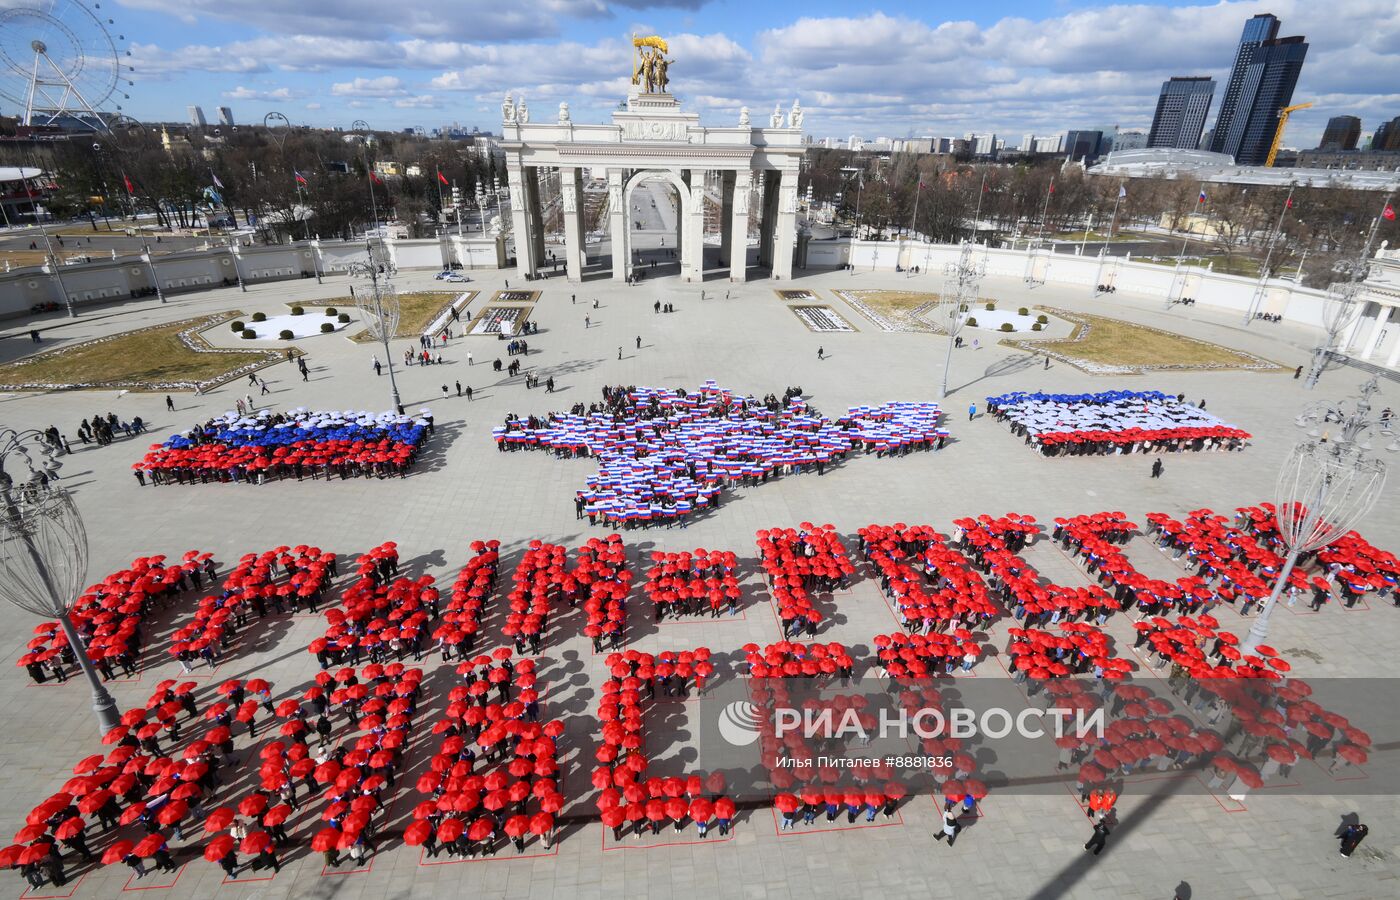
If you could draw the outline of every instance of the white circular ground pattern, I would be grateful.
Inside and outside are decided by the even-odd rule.
[[[1030,332],[1037,315],[1033,312],[1029,315],[1024,316],[1018,315],[1016,309],[998,309],[989,311],[983,308],[975,308],[967,315],[976,321],[975,328],[991,331],[1000,331],[1003,323],[1011,323],[1015,332]]]
[[[252,340],[265,341],[275,341],[281,339],[277,336],[284,330],[291,331],[295,339],[300,339],[322,335],[321,327],[322,323],[331,323],[334,327],[336,333],[354,323],[340,323],[338,317],[325,315],[317,308],[310,308],[306,314],[298,316],[290,315],[269,316],[265,321],[259,322],[245,320],[245,327],[254,331],[258,337]]]

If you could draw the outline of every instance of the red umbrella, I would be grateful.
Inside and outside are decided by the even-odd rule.
[[[508,818],[504,824],[503,829],[506,834],[512,838],[521,836],[529,832],[529,818],[523,815],[516,815]]]
[[[789,793],[781,793],[776,796],[774,800],[774,806],[782,812],[789,814],[795,813],[801,804],[796,796]]]
[[[134,842],[127,840],[119,840],[108,847],[104,851],[101,858],[102,863],[106,865],[110,865],[118,863],[133,851],[134,847]]]
[[[290,816],[292,812],[292,808],[286,804],[281,804],[272,808],[263,816],[262,821],[265,826],[272,826],[284,824]]]
[[[332,849],[336,849],[342,836],[341,832],[333,828],[323,828],[313,837],[311,845],[313,850],[317,852],[324,852]]]
[[[235,816],[234,810],[227,807],[219,807],[212,811],[207,817],[203,827],[205,831],[211,833],[224,830],[230,826]]]
[[[155,832],[147,835],[136,844],[132,851],[134,855],[145,858],[153,857],[158,849],[160,849],[165,843],[165,837],[159,832]]]
[[[266,795],[258,793],[247,796],[239,803],[238,810],[240,814],[251,817],[259,815],[267,809],[268,805],[268,799]]]
[[[235,840],[230,834],[216,836],[205,848],[204,857],[207,861],[217,862],[233,852],[235,845]]]
[[[404,831],[404,842],[410,846],[420,846],[425,843],[433,831],[431,823],[425,820],[417,820],[408,825]]]
[[[438,826],[437,835],[440,842],[449,843],[457,840],[461,835],[464,829],[464,824],[461,819],[453,818],[447,818]]]
[[[272,843],[271,836],[265,831],[250,832],[244,839],[240,846],[240,853],[256,855],[269,848]]]
[[[79,816],[75,816],[66,820],[58,825],[54,832],[55,837],[61,840],[67,840],[82,832],[86,826],[85,821]]]
[[[172,825],[184,818],[189,813],[188,804],[182,800],[174,800],[163,806],[157,816],[158,822],[163,825]]]

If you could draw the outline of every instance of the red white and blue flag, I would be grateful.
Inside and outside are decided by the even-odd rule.
[[[1207,200],[1207,196],[1205,190],[1201,189],[1198,196],[1198,204],[1204,204]]]
[[[308,184],[307,179],[298,171],[294,170],[294,174],[295,180],[298,185],[304,185]]]

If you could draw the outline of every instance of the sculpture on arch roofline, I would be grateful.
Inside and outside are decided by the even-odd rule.
[[[529,114],[523,93],[516,108],[516,118],[520,124],[527,124],[529,120]]]
[[[783,113],[781,107],[781,103],[775,103],[775,107],[770,119],[770,126],[773,128],[783,128]]]
[[[800,105],[800,100],[795,99],[789,114],[789,128],[801,128],[804,116],[804,112]]]
[[[740,111],[739,120],[739,127],[747,127],[751,125],[750,112],[748,106],[742,106]]]
[[[634,36],[633,41],[635,54],[631,84],[642,88],[645,93],[665,93],[669,84],[668,69],[672,62],[664,56],[670,51],[664,38],[654,35],[643,37]]]
[[[507,91],[502,103],[502,112],[503,122],[508,124],[516,122],[516,117],[514,101],[512,94]]]
[[[567,102],[561,102],[559,105],[559,124],[567,124],[571,122],[569,106]]]

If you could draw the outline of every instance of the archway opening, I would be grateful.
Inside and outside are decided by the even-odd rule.
[[[642,175],[626,196],[627,238],[629,273],[639,280],[680,275],[682,271],[683,252],[682,237],[683,207],[679,190],[666,174]]]

